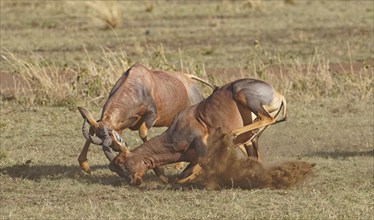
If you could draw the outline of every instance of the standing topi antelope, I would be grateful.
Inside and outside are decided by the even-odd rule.
[[[130,151],[123,145],[119,144],[121,152],[115,157],[108,153],[108,158],[111,162],[109,168],[120,176],[124,177],[132,184],[139,185],[142,181],[142,177],[148,169],[153,169],[163,165],[184,161],[190,163],[179,176],[176,182],[181,183],[192,181],[198,175],[201,170],[200,163],[205,161],[207,152],[207,139],[212,132],[219,128],[225,133],[230,133],[235,144],[244,144],[247,151],[250,146],[245,144],[258,137],[268,126],[286,120],[286,101],[283,95],[273,89],[273,87],[263,81],[245,78],[229,83],[218,89],[206,99],[198,104],[187,108],[178,113],[169,128],[160,135],[153,138],[134,149]],[[258,117],[252,121],[252,113]],[[255,155],[258,155],[258,149],[254,148]]]
[[[124,129],[138,130],[141,139],[146,143],[148,130],[152,127],[161,127],[170,125],[175,115],[181,110],[199,102],[204,98],[201,93],[191,79],[200,81],[214,88],[211,84],[193,75],[150,70],[140,64],[135,64],[126,71],[120,78],[113,87],[103,108],[100,119],[96,121],[90,112],[81,107],[78,108],[84,120],[82,131],[86,141],[78,159],[81,168],[86,172],[90,172],[87,156],[88,150],[91,143],[99,145],[103,145],[104,152],[107,157],[110,152],[110,147],[117,151],[126,144],[120,137]],[[156,175],[161,175],[160,171],[156,167],[155,171]],[[89,123],[90,129],[86,129]]]

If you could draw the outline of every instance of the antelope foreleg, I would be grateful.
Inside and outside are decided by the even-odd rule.
[[[155,168],[153,170],[155,174],[160,180],[161,182],[166,184],[167,182],[168,184],[168,179],[165,175],[164,173],[164,169],[163,169],[159,167]]]
[[[176,183],[181,184],[187,183],[192,181],[196,179],[200,174],[202,170],[201,166],[199,164],[195,164],[194,166],[189,169],[189,170],[191,173],[186,177],[181,179],[177,179],[176,182]],[[184,172],[185,171],[181,172],[184,173]]]
[[[147,141],[148,129],[145,122],[143,122],[140,127],[139,130],[139,137],[142,139],[143,143]]]
[[[89,149],[90,143],[89,139],[88,141],[87,139],[82,150],[79,156],[78,157],[78,161],[82,170],[87,173],[90,173],[90,169],[89,164],[87,158],[87,154]]]

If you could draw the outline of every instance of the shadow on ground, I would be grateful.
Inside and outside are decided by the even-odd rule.
[[[98,183],[106,185],[110,185],[119,186],[123,184],[127,184],[125,180],[120,178],[114,174],[106,174],[101,173],[87,174],[82,171],[79,166],[53,165],[30,165],[30,166],[22,164],[23,165],[16,165],[0,168],[0,175],[7,175],[13,178],[19,178],[31,180],[35,181],[39,181],[43,179],[51,180],[72,179],[88,183]],[[106,165],[99,165],[97,166],[91,166],[92,170],[108,169]]]
[[[335,152],[322,151],[312,152],[304,155],[304,156],[309,157],[313,157],[332,158],[336,159],[340,158],[344,158],[353,157],[364,156],[373,157],[374,155],[374,150],[370,150],[366,151],[333,151]]]
[[[38,182],[44,179],[50,180],[73,179],[77,181],[86,183],[118,186],[129,185],[124,179],[119,177],[113,173],[103,172],[100,171],[108,169],[106,165],[100,165],[92,166],[93,174],[87,174],[82,171],[79,166],[69,165],[71,166],[63,165],[34,165],[18,164],[0,168],[0,175],[6,175],[12,178],[17,178],[26,179]],[[303,155],[306,157],[339,158],[344,158],[362,156],[374,157],[374,150],[369,150],[367,151],[339,151],[335,152],[321,151],[313,152]],[[152,188],[164,188],[165,186],[160,186],[158,178],[153,173],[149,172],[144,176],[143,181],[156,183],[158,183],[148,187]],[[187,185],[182,188],[190,188]]]
[[[90,174],[85,173],[81,170],[79,166],[55,165],[32,165],[18,164],[12,166],[4,167],[0,168],[0,175],[6,175],[12,178],[17,178],[30,180],[38,182],[44,179],[52,181],[59,181],[62,179],[73,179],[82,183],[97,184],[109,185],[114,186],[123,186],[128,185],[125,179],[120,177],[113,173],[103,172],[101,170],[109,170],[106,165],[101,165],[91,166],[91,170],[94,172]],[[157,177],[151,172],[149,172],[144,176],[143,180],[148,183],[154,183],[147,187],[154,189],[161,189],[165,188],[165,185],[160,183]]]

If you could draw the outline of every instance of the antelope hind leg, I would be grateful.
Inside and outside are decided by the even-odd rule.
[[[260,163],[261,161],[259,151],[258,143],[258,139],[260,135],[265,131],[268,126],[266,126],[261,128],[253,134],[250,134],[250,138],[246,141],[244,142],[240,142],[240,139],[238,143],[242,144],[238,146],[241,148],[240,149],[243,153],[249,157],[253,157],[257,159]],[[236,137],[238,138],[234,140],[234,143],[236,143],[241,137],[242,136],[247,134],[243,133],[243,134]]]
[[[248,155],[248,157],[252,157],[258,161],[261,162],[259,151],[257,143],[254,142],[254,141],[250,141],[252,142],[249,142],[245,144],[244,145],[246,151]]]
[[[247,132],[264,127],[272,124],[275,123],[275,119],[273,118],[271,118],[262,116],[259,118],[261,118],[260,120],[248,125],[241,128],[235,129],[231,131],[231,133],[234,137],[235,138],[240,135]]]
[[[251,155],[249,155],[247,150],[245,146],[241,144],[241,145],[238,146],[241,151],[245,156],[249,157]]]

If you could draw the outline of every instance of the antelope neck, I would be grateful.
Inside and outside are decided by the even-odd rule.
[[[155,137],[144,143],[130,152],[134,157],[139,159],[145,163],[148,169],[152,169],[160,166],[177,162],[181,159],[182,152],[175,152],[170,143],[168,143],[166,136],[162,134]]]

